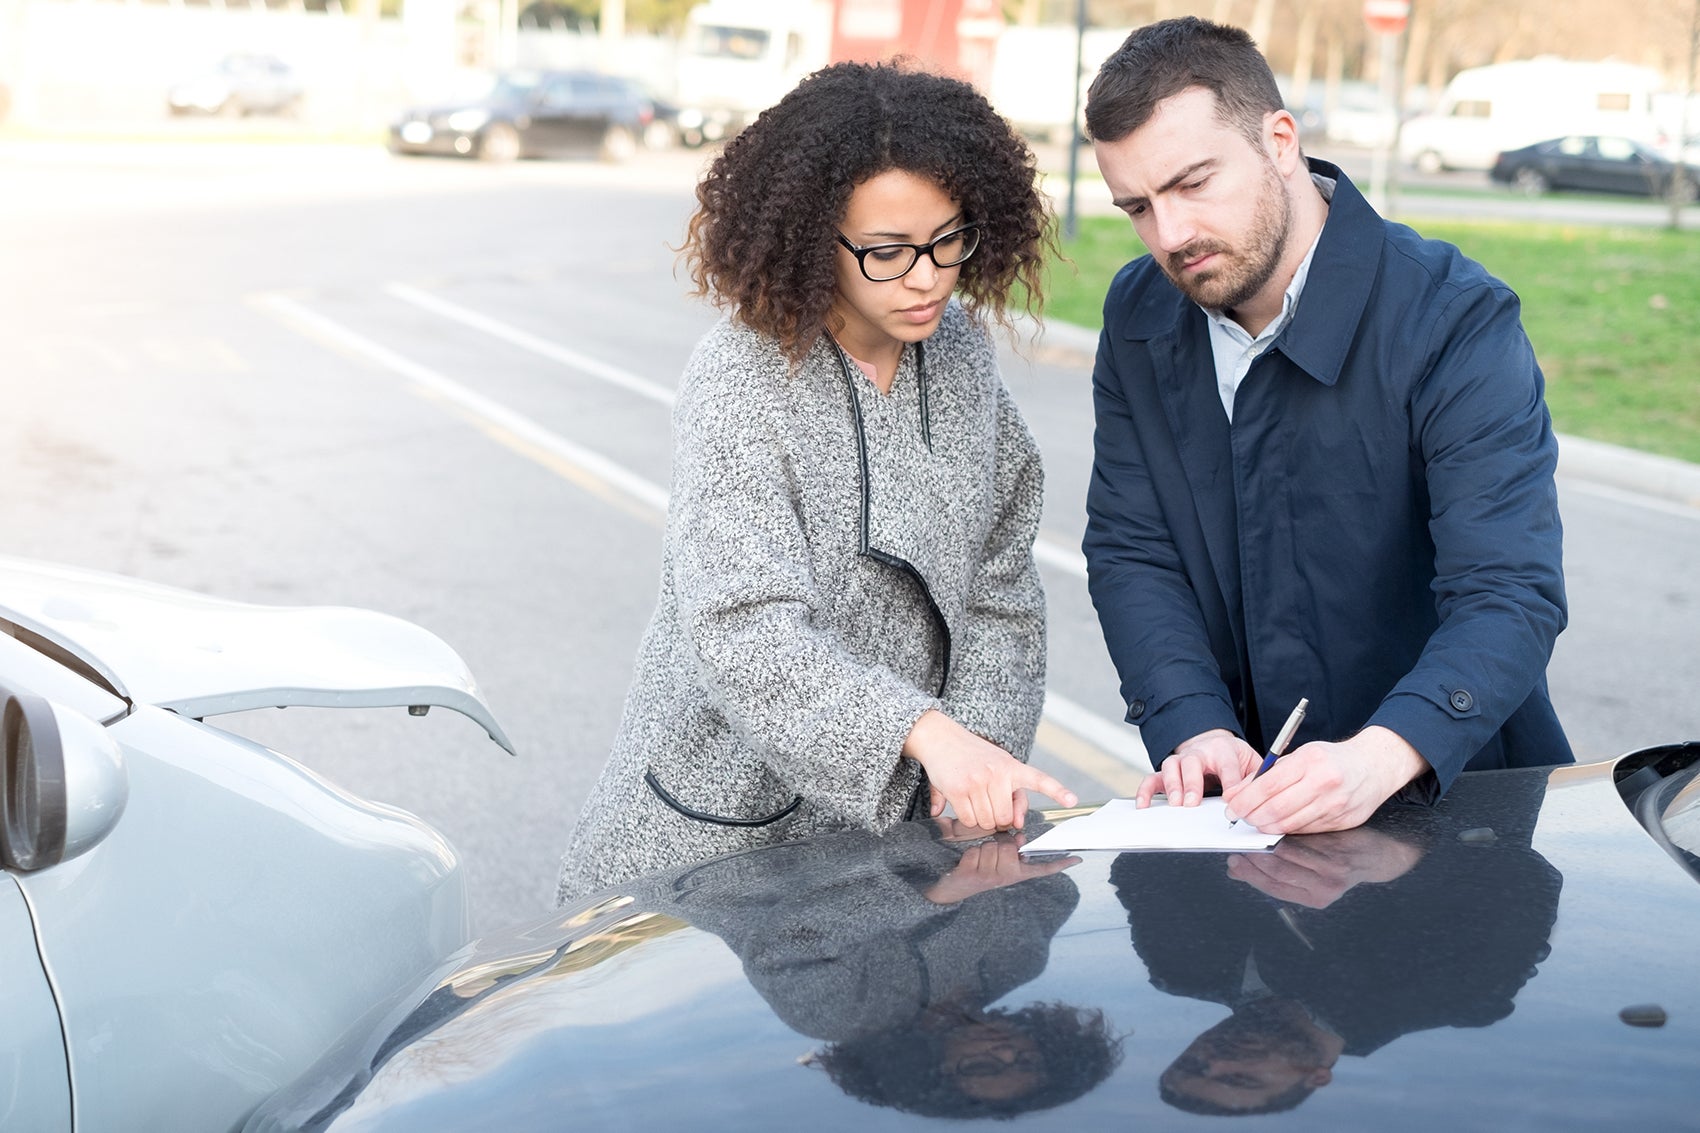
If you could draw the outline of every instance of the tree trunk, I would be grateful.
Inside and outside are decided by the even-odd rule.
[[[1268,56],[1269,52],[1273,23],[1274,0],[1256,0],[1251,21],[1247,29],[1252,38]]]
[[[1319,27],[1320,17],[1316,2],[1305,3],[1298,25],[1292,74],[1292,84],[1289,95],[1295,106],[1303,107],[1306,101],[1315,61],[1315,47]]]

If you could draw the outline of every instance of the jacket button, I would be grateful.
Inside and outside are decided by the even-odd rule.
[[[1470,693],[1461,689],[1450,693],[1450,704],[1458,712],[1468,712],[1473,706],[1473,699]]]
[[[1137,699],[1129,705],[1129,713],[1130,717],[1139,717],[1144,715],[1146,710],[1146,703],[1141,699]]]

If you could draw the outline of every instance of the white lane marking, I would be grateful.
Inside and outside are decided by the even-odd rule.
[[[450,320],[567,366],[600,380],[671,408],[676,400],[673,391],[640,376],[405,284],[391,283],[384,288],[388,294]]]
[[[311,310],[287,296],[273,293],[254,297],[252,302],[326,345],[387,369],[487,424],[626,493],[636,501],[665,516],[668,492],[604,457],[571,442],[525,416]],[[1148,772],[1151,765],[1136,731],[1125,724],[1118,725],[1053,692],[1047,691],[1043,716],[1055,725],[1130,767]],[[1053,544],[1036,544],[1035,553],[1039,560],[1084,577],[1084,559]]]
[[[256,297],[254,303],[305,329],[317,339],[399,375],[448,402],[527,443],[575,465],[610,484],[657,511],[666,513],[668,492],[594,452],[569,441],[527,417],[310,310],[290,298],[275,293]]]
[[[1055,541],[1052,537],[1040,532],[1033,549],[1035,558],[1040,562],[1082,579],[1087,577],[1086,562],[1082,553]]]
[[[1059,726],[1115,757],[1126,765],[1147,773],[1152,771],[1150,757],[1137,729],[1129,724],[1112,722],[1085,707],[1047,689],[1043,714]]]
[[[643,377],[580,353],[553,341],[538,336],[406,284],[393,282],[384,287],[387,294],[455,322],[555,361],[669,407],[675,403],[675,393]],[[1041,533],[1034,547],[1035,558],[1041,563],[1083,579],[1087,576],[1085,558],[1077,549],[1068,547]]]

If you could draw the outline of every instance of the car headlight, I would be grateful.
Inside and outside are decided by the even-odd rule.
[[[680,110],[677,116],[677,121],[680,126],[687,128],[697,128],[704,124],[704,114],[698,109],[689,107]]]
[[[7,867],[26,872],[46,868],[85,852],[111,832],[128,800],[128,779],[119,747],[101,724],[29,693],[5,694],[0,721],[0,857]]]
[[[460,133],[472,133],[484,127],[489,121],[491,116],[489,110],[478,108],[470,108],[456,111],[448,116],[446,123],[450,130]]]

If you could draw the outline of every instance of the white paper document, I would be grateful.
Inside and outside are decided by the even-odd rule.
[[[1048,831],[1023,845],[1022,853],[1072,852],[1086,850],[1158,850],[1259,851],[1273,848],[1282,835],[1263,833],[1243,819],[1231,826],[1221,797],[1206,798],[1196,807],[1169,806],[1160,796],[1147,808],[1138,808],[1132,799],[1113,799],[1091,814],[1061,821]]]

